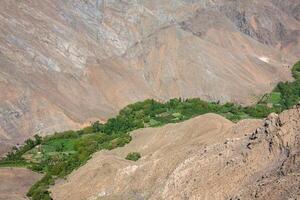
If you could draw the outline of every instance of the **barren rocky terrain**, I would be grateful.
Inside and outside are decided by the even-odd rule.
[[[67,1],[55,0],[30,0],[26,1],[12,0],[2,0],[0,10],[0,152],[6,152],[8,147],[20,142],[36,133],[45,134],[67,129],[75,129],[97,119],[104,120],[113,115],[121,108],[129,103],[148,98],[164,100],[174,97],[200,97],[204,99],[223,102],[228,101],[246,104],[253,102],[262,94],[270,90],[279,80],[290,80],[289,66],[300,56],[299,42],[300,38],[299,1],[259,0],[252,1],[200,0],[74,0]]]
[[[38,174],[31,171],[32,170],[17,168],[1,168],[0,171],[0,200],[23,200],[27,199],[26,194],[31,186],[33,184],[42,177]]]
[[[235,124],[216,114],[208,114],[200,116],[182,123],[168,125],[158,128],[147,128],[132,132],[133,141],[127,146],[110,151],[97,152],[88,163],[73,173],[65,180],[59,181],[52,189],[52,196],[57,200],[68,199],[87,199],[91,200],[102,199],[140,199],[224,199],[279,199],[300,199],[300,161],[299,156],[300,134],[300,107],[298,106],[293,109],[285,111],[279,115],[271,114],[266,120],[244,120]],[[141,152],[142,158],[136,162],[123,159],[128,153],[134,151]]]

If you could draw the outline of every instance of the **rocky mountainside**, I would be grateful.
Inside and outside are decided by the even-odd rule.
[[[41,175],[32,171],[28,169],[16,168],[1,168],[0,171],[0,179],[2,180],[0,183],[0,200],[27,200],[29,199],[25,196],[31,186],[33,184],[41,178]]]
[[[165,100],[174,97],[200,97],[207,100],[236,102],[246,104],[255,101],[258,96],[271,89],[279,80],[287,80],[291,78],[288,66],[295,62],[300,55],[299,42],[300,42],[299,1],[259,0],[251,1],[231,0],[83,0],[62,1],[58,0],[29,1],[9,0],[2,0],[0,10],[0,153],[5,151],[8,147],[36,133],[45,134],[66,129],[79,128],[84,124],[97,119],[103,120],[113,115],[124,105],[147,98]]]
[[[173,199],[229,199],[233,200],[244,199],[274,199],[278,200],[289,199],[300,199],[300,107],[298,106],[293,109],[284,112],[279,115],[271,114],[266,120],[245,120],[235,124],[218,115],[208,114],[180,123],[167,125],[159,128],[147,128],[132,132],[133,141],[124,147],[109,151],[96,153],[88,163],[74,172],[65,180],[59,181],[52,189],[52,196],[56,199],[87,199],[91,200],[104,199],[110,200],[119,199]],[[142,158],[136,162],[124,159],[128,152],[141,152]]]

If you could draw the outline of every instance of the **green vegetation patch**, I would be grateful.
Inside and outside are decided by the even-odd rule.
[[[46,152],[44,153],[53,152],[61,152],[70,151],[74,151],[74,145],[76,142],[76,140],[74,139],[58,139],[54,140],[51,140],[42,145],[42,151]]]
[[[281,98],[281,93],[279,92],[273,92],[268,95],[267,96],[265,100],[265,102],[269,103],[270,104],[276,105],[280,104]]]
[[[8,167],[27,168],[31,166],[32,164],[28,162],[20,160],[21,161],[4,161],[0,162],[0,167]]]
[[[126,156],[126,158],[127,160],[136,161],[140,159],[141,158],[141,154],[137,152],[132,152],[130,153]]]
[[[293,76],[296,80],[299,79],[300,79],[300,61],[299,61],[293,66],[292,70],[292,74]]]

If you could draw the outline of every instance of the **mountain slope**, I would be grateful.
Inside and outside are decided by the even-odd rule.
[[[160,128],[150,128],[138,130],[132,133],[133,139],[127,146],[110,151],[96,153],[88,163],[71,174],[67,179],[56,184],[52,189],[52,196],[56,199],[168,199],[282,199],[299,199],[299,143],[300,124],[299,107],[295,108],[284,112],[279,115],[272,114],[265,120],[245,120],[235,124],[215,114],[207,114],[181,123],[168,125]],[[143,157],[136,162],[130,161],[124,159],[127,153],[135,151],[140,152]]]
[[[0,171],[0,177],[2,181],[0,183],[0,200],[24,200],[29,199],[25,196],[31,186],[35,182],[42,177],[38,174],[29,170],[30,169],[12,168],[1,168]]]
[[[298,1],[290,1],[284,4],[274,0],[254,1],[250,3],[246,1],[194,1],[182,0],[128,1],[82,0],[62,1],[57,0],[33,1],[4,0],[1,4],[0,13],[0,92],[0,142],[8,146],[15,144],[36,133],[44,134],[72,128],[79,128],[84,124],[97,119],[104,120],[113,115],[121,108],[129,103],[148,98],[164,100],[174,97],[200,97],[207,100],[236,102],[246,104],[253,102],[260,95],[271,89],[279,80],[290,80],[290,74],[287,66],[293,64],[299,54],[299,36],[300,26],[297,14]]]

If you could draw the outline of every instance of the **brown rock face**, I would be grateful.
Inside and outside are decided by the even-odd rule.
[[[273,200],[292,199],[299,199],[300,185],[300,108],[295,108],[278,115],[272,114],[265,120],[245,120],[235,124],[215,114],[207,114],[182,123],[168,125],[160,128],[148,128],[132,132],[133,141],[125,147],[106,152],[97,152],[88,163],[70,175],[66,180],[56,184],[52,189],[52,195],[56,200],[67,199],[111,200],[126,199],[134,200],[149,199],[179,200],[186,199],[229,199],[233,200],[242,199],[269,199]],[[130,161],[124,159],[129,152],[141,152],[142,158],[136,162]]]
[[[290,80],[289,70],[286,66],[291,65],[299,55],[299,38],[300,25],[298,13],[299,1],[278,1],[274,0],[252,1],[232,1],[218,0],[214,1],[192,0],[144,0],[140,1],[102,0],[72,0],[68,1],[54,0],[36,1],[2,0],[0,10],[0,133],[1,151],[6,151],[2,144],[10,146],[36,133],[45,134],[72,128],[78,128],[84,123],[97,119],[105,119],[113,115],[122,107],[130,103],[148,98],[163,100],[175,97],[200,97],[207,100],[229,101],[248,104],[255,101],[256,97],[270,90],[279,80]]]

